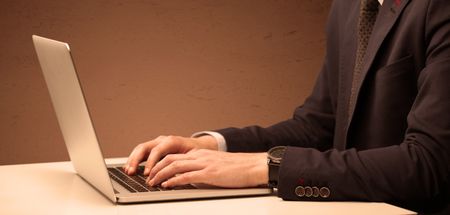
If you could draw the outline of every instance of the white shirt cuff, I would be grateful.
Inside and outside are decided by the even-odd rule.
[[[197,132],[192,135],[193,138],[202,136],[206,135],[210,135],[210,136],[214,137],[218,145],[218,151],[222,151],[226,152],[227,151],[227,147],[225,138],[220,133],[211,131],[200,131],[202,132]]]

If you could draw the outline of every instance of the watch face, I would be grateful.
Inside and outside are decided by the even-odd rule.
[[[277,146],[272,148],[268,151],[268,155],[271,161],[275,163],[280,163],[286,149],[286,146]]]

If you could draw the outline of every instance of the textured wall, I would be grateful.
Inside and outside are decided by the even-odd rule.
[[[31,34],[41,35],[70,43],[74,58],[92,115],[102,148],[106,156],[126,156],[135,144],[155,137],[160,134],[173,134],[188,135],[199,130],[256,124],[265,126],[290,117],[294,108],[301,103],[310,92],[324,56],[324,27],[331,0],[177,0],[141,1],[66,0],[62,1],[46,0],[0,0],[0,164],[69,160],[31,41]]]

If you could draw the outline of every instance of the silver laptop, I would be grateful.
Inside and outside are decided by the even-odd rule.
[[[226,189],[220,188],[202,188],[196,185],[188,185],[166,190],[158,186],[150,187],[145,184],[145,179],[141,172],[134,176],[129,176],[124,173],[120,165],[106,165],[95,131],[71,55],[69,44],[34,35],[32,37],[36,51],[44,76],[70,158],[76,172],[91,185],[115,203],[147,202],[205,198],[263,195],[270,194],[272,190],[267,188]]]

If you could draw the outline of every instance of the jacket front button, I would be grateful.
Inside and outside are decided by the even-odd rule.
[[[297,186],[295,189],[295,193],[298,197],[302,197],[305,196],[305,188],[302,186]]]
[[[322,187],[321,189],[320,187],[319,194],[322,198],[328,198],[330,196],[330,192],[329,188],[325,187]]]

